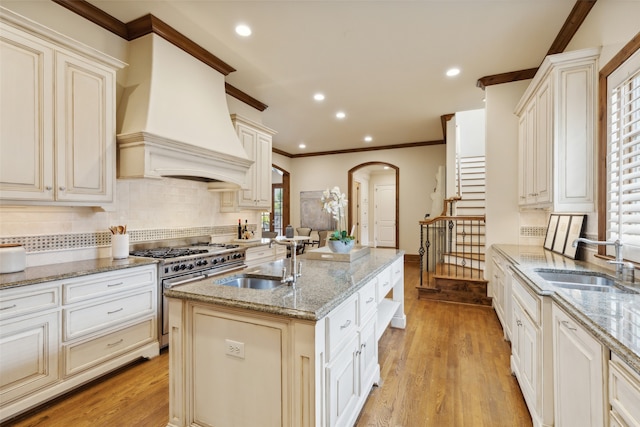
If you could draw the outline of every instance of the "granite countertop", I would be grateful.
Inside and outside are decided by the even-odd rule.
[[[27,267],[24,271],[12,273],[0,274],[0,289],[16,287],[41,283],[87,275],[157,263],[155,259],[135,257],[129,257],[125,259],[115,260],[111,258],[102,258],[46,265],[30,267]]]
[[[616,281],[622,285],[638,293],[624,293],[598,292],[559,288],[542,279],[535,270],[542,268],[559,271],[585,271],[602,273],[614,278],[615,273],[591,263],[573,260],[539,247],[511,245],[493,245],[492,248],[512,262],[514,271],[525,280],[531,289],[538,294],[551,297],[554,301],[613,352],[619,356],[640,375],[640,284]]]
[[[166,296],[280,315],[307,320],[317,321],[323,317],[393,262],[404,255],[403,251],[392,249],[371,249],[370,254],[352,262],[342,262],[306,259],[304,255],[297,258],[302,261],[302,276],[297,279],[297,284],[295,289],[288,285],[279,286],[273,289],[265,290],[238,288],[212,283],[238,274],[237,272],[187,284],[165,291]],[[244,270],[241,274],[256,274],[281,278],[283,266],[288,266],[289,259],[266,263]]]

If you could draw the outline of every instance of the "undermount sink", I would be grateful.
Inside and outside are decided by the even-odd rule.
[[[548,271],[542,270],[536,270],[536,273],[542,278],[554,286],[565,289],[574,290],[602,292],[619,293],[636,293],[635,291],[618,285],[616,281],[604,275],[596,274],[592,273]]]
[[[279,277],[241,274],[218,280],[215,280],[214,283],[222,285],[240,288],[263,289],[272,289],[281,285],[281,280]]]

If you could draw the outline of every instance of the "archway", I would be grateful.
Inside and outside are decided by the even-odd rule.
[[[355,182],[354,177],[358,172],[368,173],[378,170],[382,171],[385,168],[392,169],[395,173],[394,186],[395,184],[395,214],[394,235],[392,247],[399,248],[399,167],[389,163],[383,162],[368,162],[357,165],[348,171],[348,200],[355,201],[348,204],[348,215],[349,231],[353,228],[356,230],[356,235],[360,241],[363,234],[359,232],[363,229],[363,224],[359,223],[361,216],[357,211],[361,208],[359,198],[356,193],[360,191],[357,182]]]

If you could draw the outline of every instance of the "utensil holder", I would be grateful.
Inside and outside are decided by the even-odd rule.
[[[112,236],[112,259],[123,259],[128,258],[129,254],[129,234],[116,234]]]

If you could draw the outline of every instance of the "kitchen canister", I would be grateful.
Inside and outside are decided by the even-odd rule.
[[[112,250],[112,259],[123,259],[128,258],[129,254],[129,234],[115,234],[111,236]]]
[[[285,229],[285,237],[288,238],[293,238],[294,236],[294,231],[292,226],[290,225],[288,225]]]
[[[20,244],[0,244],[0,273],[10,273],[22,271],[25,269],[26,261],[26,255],[24,247]]]

